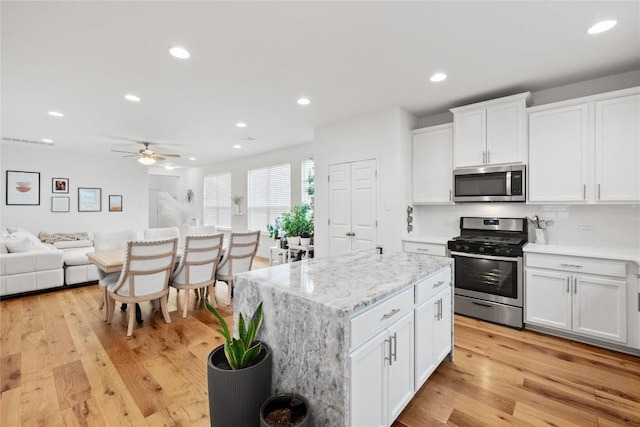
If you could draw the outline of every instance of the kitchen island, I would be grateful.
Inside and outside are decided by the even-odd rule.
[[[273,352],[273,393],[294,392],[306,397],[311,407],[312,424],[318,426],[365,425],[390,425],[421,385],[445,356],[452,358],[452,311],[451,296],[452,278],[451,259],[420,254],[395,252],[381,255],[373,250],[349,253],[334,258],[314,259],[255,270],[238,275],[235,280],[234,312],[250,316],[259,303],[263,301],[264,321],[259,337]],[[434,351],[431,344],[434,337],[440,337],[440,351]]]

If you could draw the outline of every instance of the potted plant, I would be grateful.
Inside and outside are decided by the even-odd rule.
[[[299,238],[297,222],[292,210],[292,212],[285,212],[281,214],[282,222],[282,229],[287,239],[288,245],[299,245]]]
[[[301,235],[301,246],[309,246],[313,237],[314,231],[314,219],[312,214],[311,217],[307,219],[302,230]]]
[[[310,411],[308,403],[305,398],[299,395],[291,393],[283,393],[271,397],[263,404],[260,410],[260,427],[286,427],[293,426],[300,427],[310,425]]]
[[[276,246],[281,246],[280,241],[281,238],[280,235],[282,228],[281,220],[278,216],[274,221],[274,223],[272,224],[267,224],[266,227],[269,234],[269,237],[273,239],[276,243]]]
[[[211,426],[234,427],[258,425],[261,405],[270,396],[271,390],[272,356],[271,350],[263,343],[255,340],[263,322],[262,302],[259,304],[249,321],[245,322],[244,316],[240,313],[238,319],[238,330],[239,338],[232,337],[231,333],[224,319],[212,305],[207,301],[205,305],[208,310],[214,314],[222,326],[218,331],[225,339],[225,343],[212,351],[208,358],[208,385],[210,416]]]

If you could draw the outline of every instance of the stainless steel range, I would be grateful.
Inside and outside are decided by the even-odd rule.
[[[448,246],[450,254],[455,260],[455,312],[464,315],[518,328],[523,328],[523,246],[528,242],[527,218],[495,218],[461,217],[460,222],[461,235],[449,241]]]

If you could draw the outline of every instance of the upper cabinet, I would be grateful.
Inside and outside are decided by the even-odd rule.
[[[453,138],[453,125],[450,123],[416,130],[413,131],[413,204],[452,204]]]
[[[638,163],[640,156],[640,87],[531,108],[528,113],[529,137],[528,202],[595,203],[640,203],[640,169]]]
[[[530,97],[530,92],[524,93],[456,108],[450,110],[454,115],[454,168],[466,167],[518,163],[526,163],[526,107]]]

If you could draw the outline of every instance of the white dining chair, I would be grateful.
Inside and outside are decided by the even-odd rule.
[[[189,289],[193,289],[208,288],[211,300],[211,304],[215,307],[217,306],[214,289],[214,285],[217,268],[222,250],[224,234],[201,235],[186,235],[185,247],[179,264],[170,281],[170,286],[178,289],[186,289],[183,305],[183,318],[187,318],[187,313],[189,302]]]
[[[252,231],[250,232],[231,233],[229,244],[217,268],[216,279],[227,283],[228,289],[227,301],[230,306],[233,291],[234,281],[234,275],[251,270],[252,264],[258,248],[260,237],[260,231]]]
[[[110,232],[93,232],[93,243],[95,252],[118,250],[126,248],[127,241],[131,240],[135,240],[139,238],[138,234],[134,229],[125,230]],[[120,274],[119,272],[111,273],[106,273],[98,268],[98,283],[102,290],[102,300],[100,304],[99,309],[105,308],[105,313],[104,320],[108,321],[109,306],[105,307],[105,305],[109,303],[107,296],[107,283],[118,278]]]
[[[203,225],[201,226],[190,226],[188,232],[189,235],[209,235],[216,234],[217,232],[217,227],[214,225]]]
[[[118,301],[124,303],[136,303],[147,301],[159,300],[162,313],[167,324],[171,322],[167,305],[167,296],[169,292],[169,283],[175,262],[179,238],[175,238],[160,240],[127,241],[125,262],[120,276],[115,280],[109,278],[107,284],[108,298],[113,301]],[[134,310],[129,310],[129,318],[127,336],[132,336],[135,316]],[[114,313],[114,303],[109,303],[109,313],[108,322],[111,323]]]

